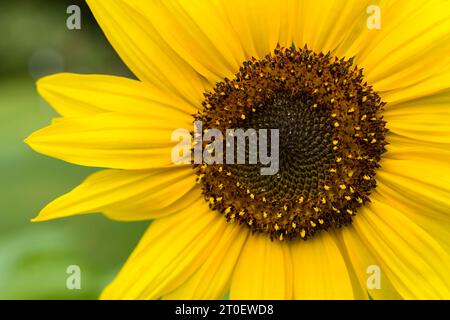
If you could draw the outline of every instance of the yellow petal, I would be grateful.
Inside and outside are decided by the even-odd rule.
[[[241,44],[238,40],[239,35],[232,29],[221,7],[222,3],[211,1],[206,2],[197,0],[187,1],[170,1],[124,1],[134,10],[142,15],[152,26],[155,32],[160,35],[176,54],[184,59],[186,63],[213,84],[225,77],[230,77],[238,71],[241,64],[246,59]]]
[[[446,166],[450,157],[450,150],[447,144],[432,143],[425,141],[421,141],[390,133],[387,137],[388,144],[387,147],[388,152],[383,155],[384,161],[388,159],[397,160],[412,160],[420,162],[426,162],[430,165],[436,164]]]
[[[151,115],[159,113],[164,113],[168,109],[173,109],[177,112],[183,112],[187,114],[191,114],[195,113],[197,109],[193,106],[174,96],[163,92],[150,84],[134,80],[121,77],[100,75],[82,75],[65,73],[61,73],[41,78],[37,83],[37,87],[38,91],[43,98],[50,103],[55,110],[63,116],[68,117],[85,116],[103,112],[114,111],[133,114]]]
[[[378,91],[386,91],[401,90],[429,78],[434,75],[439,73],[444,67],[448,67],[450,63],[448,52],[450,48],[450,4],[445,1],[416,1],[413,6],[409,1],[386,1],[380,3],[381,15],[381,30],[364,30],[357,58],[357,63],[366,70],[366,79]]]
[[[174,199],[174,193],[170,193],[169,188],[141,198],[131,203],[127,203],[110,209],[106,209],[101,212],[110,219],[121,221],[130,221],[155,219],[167,216],[184,210],[202,197],[200,186],[196,185],[188,190],[182,190],[179,198]]]
[[[136,9],[133,5],[122,0],[87,0],[89,6],[109,41],[127,65],[140,80],[150,83],[164,91],[178,96],[198,107],[203,99],[204,85],[204,79],[180,56],[172,48],[155,28],[153,21],[148,19],[143,12]],[[151,16],[156,20],[156,16]]]
[[[167,74],[172,75],[173,64],[179,64],[182,68],[189,66],[212,84],[236,73],[243,61],[253,57],[262,58],[274,49],[278,43],[284,46],[290,46],[293,42],[299,46],[307,45],[317,51],[333,50],[341,43],[349,24],[355,23],[355,18],[362,19],[366,3],[361,1],[356,5],[347,5],[335,0],[326,0],[319,8],[314,1],[310,0],[300,2],[295,0],[283,1],[214,1],[206,2],[199,0],[188,1],[140,2],[123,0],[109,2],[107,7],[103,1],[89,1],[91,8],[98,19],[108,38],[119,53],[141,79],[154,83],[165,82],[158,79]],[[163,74],[152,76],[155,61],[162,61],[165,68]],[[131,40],[129,34],[136,38],[135,43]],[[127,31],[123,28],[120,24],[127,25]],[[180,81],[174,81],[175,86]]]
[[[321,232],[311,239],[297,242],[292,245],[292,257],[294,265],[294,299],[353,299],[354,295],[348,269],[341,253],[332,236],[326,232]]]
[[[224,12],[236,32],[247,57],[263,58],[268,53],[274,49],[278,42],[282,46],[289,46],[293,43],[298,47],[303,47],[306,43],[309,48],[319,52],[333,51],[340,47],[348,47],[348,45],[342,46],[349,29],[354,25],[357,29],[360,21],[365,24],[366,15],[364,13],[369,1],[360,1],[356,3],[345,3],[335,0],[325,0],[318,6],[316,1],[310,0],[299,1],[295,0],[277,1],[242,1],[236,0],[232,1],[224,1]]]
[[[390,104],[396,104],[413,100],[419,97],[428,97],[433,95],[438,94],[444,90],[448,89],[448,84],[450,81],[450,66],[448,66],[439,71],[427,78],[414,84],[404,88],[397,90],[388,91],[379,93],[383,101],[388,102],[388,109]]]
[[[440,245],[450,256],[450,219],[441,219],[430,217],[425,214],[418,212],[414,209],[408,208],[401,211],[412,219],[418,225],[423,229],[440,244]],[[387,199],[391,198],[385,197]]]
[[[231,1],[223,1],[222,3],[225,16],[228,18],[232,27],[238,35],[238,39],[246,53],[247,57],[263,58],[267,54],[275,48],[279,40],[279,35],[281,16],[281,5],[280,1],[261,0],[262,1],[245,1],[233,0]]]
[[[420,183],[418,189],[415,185],[408,182],[403,184],[399,181],[391,174],[385,174],[382,168],[378,177],[377,193],[384,198],[390,204],[414,221],[426,231],[443,246],[446,251],[450,253],[450,203],[441,200],[435,197],[435,191],[437,186],[433,187],[433,185],[426,182],[420,182],[420,176],[426,177],[429,171],[425,169],[433,167],[444,168],[448,167],[448,160],[450,157],[450,150],[442,148],[439,145],[426,143],[419,143],[414,140],[399,138],[391,139],[392,143],[388,146],[389,151],[386,156],[383,162],[394,161],[402,161],[407,160],[426,164],[423,169],[410,174],[417,175]],[[414,179],[414,183],[418,183],[417,179]],[[445,170],[443,173],[445,180]]]
[[[437,95],[389,106],[384,114],[389,130],[399,135],[413,139],[427,142],[438,143],[450,143],[450,110],[448,106],[450,102],[450,90],[436,94]]]
[[[437,92],[426,95],[420,95],[411,99],[411,98],[406,101],[398,100],[389,102],[389,107],[385,110],[384,114],[391,116],[402,115],[410,113],[410,111],[415,114],[424,112],[424,106],[429,106],[438,107],[450,103],[450,89],[445,87],[445,90],[441,90]]]
[[[237,261],[248,234],[248,229],[238,225],[229,225],[225,230],[222,237],[215,245],[215,247],[202,266],[181,286],[174,291],[164,296],[163,299],[218,299],[223,299],[230,287],[231,277]]]
[[[411,198],[406,194],[397,190],[393,186],[382,183],[378,183],[377,189],[377,194],[384,199],[389,204],[394,207],[405,215],[426,231],[450,254],[450,215],[448,209],[442,210],[434,205],[417,198]]]
[[[437,161],[426,161],[422,159],[413,159],[415,158],[397,160],[385,158],[381,163],[381,168],[377,173],[377,180],[384,185],[399,193],[417,203],[430,209],[425,212],[434,213],[440,213],[447,216],[450,211],[450,169],[447,164],[438,163]],[[435,157],[440,157],[437,153]]]
[[[448,299],[450,295],[450,280],[447,275],[450,267],[450,257],[433,238],[415,223],[393,207],[386,203],[385,199],[375,193],[371,195],[372,204],[361,212],[354,221],[353,225],[358,235],[380,263],[381,270],[386,273],[392,284],[401,296],[408,299]]]
[[[188,116],[168,108],[164,113],[155,113],[152,117],[139,115],[134,115],[112,112],[95,114],[91,116],[61,119],[49,126],[37,131],[28,137],[25,142],[38,152],[73,163],[82,165],[122,169],[142,169],[172,166],[171,151],[176,143],[171,141],[171,136],[174,129],[181,128],[189,129],[192,125]]]
[[[311,49],[317,52],[326,52],[331,51],[340,57],[350,58],[356,54],[348,51],[348,50],[354,39],[355,35],[360,33],[362,28],[366,26],[366,22],[367,18],[366,9],[373,1],[366,1],[366,0],[350,2],[351,1],[329,0],[321,1],[319,6],[316,0],[299,1],[293,0],[292,3],[298,6],[297,12],[293,11],[292,23],[295,27],[295,23],[300,24],[294,31],[294,36],[293,40],[301,47],[306,44]],[[283,15],[282,20],[286,20]]]
[[[227,237],[230,231],[226,230],[230,227],[224,218],[217,213],[211,211],[204,200],[200,199],[197,203],[187,208],[184,212],[172,215],[168,217],[156,220],[152,224],[116,278],[104,291],[101,296],[102,299],[157,299],[172,292],[183,284],[200,269],[207,259],[214,251],[226,232]]]
[[[398,293],[391,283],[383,269],[381,270],[380,263],[371,251],[369,247],[364,244],[352,225],[343,228],[338,234],[339,237],[343,243],[353,269],[357,277],[362,289],[368,293],[370,297],[376,300],[395,300],[403,298]],[[375,268],[380,266],[380,271],[379,288],[375,287],[376,282],[371,282],[378,280],[370,278],[377,276]],[[359,219],[359,215],[355,218],[355,219]]]
[[[185,207],[196,198],[200,198],[200,190],[196,190],[197,197],[188,193],[195,185],[195,176],[190,168],[172,168],[170,169],[158,169],[146,171],[138,171],[106,170],[95,173],[89,177],[80,185],[68,193],[48,204],[34,221],[42,221],[79,214],[85,214],[112,210],[119,211],[127,211],[127,214],[115,214],[115,218],[123,220],[148,220],[170,214],[180,208],[171,206],[177,202],[183,202]]]
[[[266,235],[251,235],[247,240],[235,269],[232,279],[230,293],[230,299],[292,299],[292,272],[291,259],[288,244],[270,240]]]

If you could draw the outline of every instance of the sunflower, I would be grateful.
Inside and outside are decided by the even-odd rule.
[[[190,1],[89,0],[89,6],[111,44],[139,80],[103,75],[55,74],[39,80],[36,88],[61,116],[49,126],[32,134],[26,141],[35,151],[79,165],[107,168],[88,177],[81,185],[47,205],[33,221],[43,221],[80,214],[101,212],[109,218],[126,221],[154,220],[116,278],[100,296],[105,299],[221,299],[228,294],[231,299],[450,299],[450,165],[450,3],[446,1],[344,1],[326,0]],[[174,164],[170,156],[176,142],[171,137],[176,128],[192,128],[194,121],[202,121],[205,128],[276,128],[280,130],[279,170],[276,175],[261,175],[259,165],[201,164]],[[368,26],[371,10],[378,10],[379,27]]]

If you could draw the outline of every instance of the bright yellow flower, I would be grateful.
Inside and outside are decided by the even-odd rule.
[[[139,80],[97,75],[58,74],[38,80],[38,91],[61,115],[51,125],[32,134],[26,141],[36,151],[79,165],[109,168],[87,178],[81,185],[46,206],[34,221],[42,221],[79,214],[101,212],[115,220],[155,220],[115,280],[104,291],[101,298],[148,299],[223,298],[229,291],[231,299],[343,299],[450,298],[450,54],[450,2],[438,0],[401,1],[287,0],[283,1],[193,0],[165,1],[89,0],[89,6],[112,45]],[[240,167],[209,165],[174,165],[171,160],[173,129],[192,128],[194,119],[204,118],[222,127],[225,120],[240,124],[263,123],[288,125],[293,133],[287,139],[293,143],[281,150],[281,179],[244,174]],[[367,27],[368,7],[376,3],[381,13],[380,29]],[[294,111],[298,123],[282,117]],[[371,283],[380,270],[380,288]]]

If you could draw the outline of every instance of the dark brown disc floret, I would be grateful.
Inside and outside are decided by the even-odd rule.
[[[228,221],[244,224],[254,231],[268,234],[272,240],[306,239],[322,229],[338,228],[351,222],[359,207],[368,202],[371,191],[376,187],[375,174],[386,145],[385,136],[387,131],[382,115],[384,104],[379,96],[364,80],[362,69],[353,65],[353,59],[338,59],[330,54],[316,53],[306,48],[278,48],[260,60],[254,59],[244,62],[234,79],[225,79],[216,85],[213,91],[205,94],[204,109],[194,118],[203,123],[203,129],[215,128],[223,132],[230,128],[279,129],[279,171],[273,175],[261,175],[259,164],[210,164],[194,165],[203,194],[211,209],[220,212]]]

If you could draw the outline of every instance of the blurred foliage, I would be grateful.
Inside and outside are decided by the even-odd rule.
[[[80,0],[19,0],[17,1],[0,1],[0,29],[2,33],[0,44],[0,74],[2,78],[11,73],[18,73],[28,74],[29,61],[33,54],[42,50],[52,50],[64,58],[65,71],[84,73],[100,73],[126,75],[131,76],[128,70],[121,62],[107,41],[84,1]],[[67,30],[66,21],[69,15],[65,12],[70,4],[77,4],[81,9],[81,30]]]
[[[35,88],[36,77],[55,72],[99,73],[121,75],[131,77],[130,73],[111,48],[83,1],[68,1],[20,0],[18,1],[0,1],[0,26],[2,33],[0,44],[0,175],[0,299],[96,299],[103,287],[112,279],[135,245],[148,223],[143,222],[123,223],[111,221],[100,215],[88,215],[41,223],[31,223],[30,219],[34,217],[46,203],[71,189],[97,169],[75,166],[35,153],[23,143],[23,139],[35,130],[49,124],[55,113],[37,94]],[[66,7],[71,4],[80,5],[82,12],[82,29],[70,31],[66,27]],[[81,290],[66,290],[66,270],[69,265],[79,265],[81,269]]]

